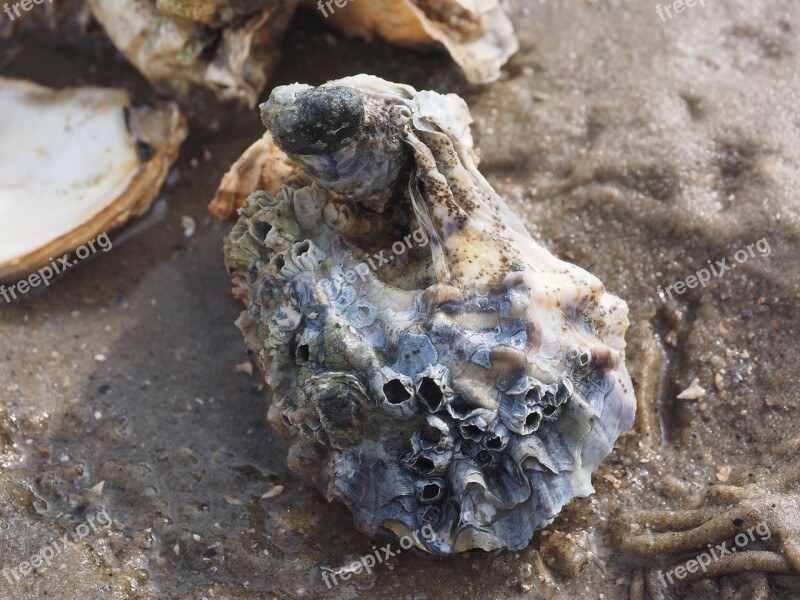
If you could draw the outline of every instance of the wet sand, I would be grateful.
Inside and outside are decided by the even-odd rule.
[[[319,568],[389,543],[358,535],[345,508],[330,504],[286,468],[286,446],[265,422],[267,397],[259,377],[234,370],[248,358],[234,321],[241,308],[231,297],[220,245],[230,226],[211,217],[206,208],[224,171],[262,131],[256,111],[226,115],[226,125],[213,132],[196,123],[162,197],[166,214],[108,252],[77,267],[36,296],[0,309],[0,569],[19,569],[22,562],[67,534],[69,543],[37,574],[0,576],[0,599],[68,598],[517,598],[647,598],[640,590],[648,574],[697,555],[707,544],[679,543],[656,552],[645,542],[650,531],[687,529],[728,513],[744,531],[765,522],[772,537],[752,540],[747,548],[789,557],[800,540],[797,482],[800,418],[798,336],[800,205],[800,4],[788,1],[707,1],[662,22],[652,2],[516,2],[510,8],[522,45],[499,83],[486,87],[468,86],[446,56],[343,39],[308,12],[299,16],[285,43],[285,58],[269,86],[301,81],[313,84],[361,72],[464,96],[473,112],[484,174],[550,251],[591,271],[630,305],[629,362],[640,403],[639,421],[595,475],[596,495],[574,502],[523,551],[436,559],[407,552],[328,591]],[[54,86],[88,83],[129,87],[142,102],[153,96],[145,82],[102,41],[77,50],[30,40],[0,72]],[[666,598],[800,598],[800,576],[777,575],[723,578],[668,586]],[[724,258],[736,268],[663,302],[658,292]],[[736,263],[736,252],[764,238],[771,249]],[[114,521],[78,538],[102,507]],[[701,399],[676,399],[695,378],[706,393]],[[196,219],[197,232],[186,239],[180,223],[185,214]],[[706,512],[647,516],[654,510],[688,511],[705,505]]]

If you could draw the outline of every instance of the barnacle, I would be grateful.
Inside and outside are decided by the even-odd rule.
[[[738,575],[749,584],[752,598],[771,598],[770,575],[800,577],[800,490],[800,467],[796,460],[800,442],[799,438],[790,441],[777,449],[784,459],[770,475],[770,484],[752,483],[743,486],[717,485],[708,489],[699,508],[675,511],[664,510],[636,511],[622,515],[618,525],[619,538],[623,549],[639,557],[650,560],[684,558],[661,570],[652,566],[634,573],[631,600],[661,600],[670,596],[668,592],[685,588],[701,580]],[[684,567],[700,553],[716,548],[713,561],[705,568],[692,570],[682,579],[665,579],[662,572]],[[756,526],[766,530],[762,537],[751,535],[746,546],[737,547],[727,543],[736,541],[736,536]],[[631,529],[640,529],[639,523],[645,523],[649,531],[631,535]]]
[[[364,75],[314,87],[296,84],[275,89],[261,115],[271,135],[260,142],[265,152],[295,164],[278,190],[253,192],[226,243],[226,262],[238,295],[248,304],[238,323],[273,392],[268,419],[290,442],[289,466],[312,479],[328,498],[341,500],[352,510],[358,529],[370,535],[383,527],[399,535],[430,525],[436,535],[420,542],[429,553],[446,554],[471,549],[524,548],[538,528],[548,525],[571,498],[592,493],[591,476],[621,433],[631,428],[636,404],[624,362],[627,307],[592,275],[558,259],[537,243],[475,167],[468,108],[460,97],[416,90]],[[262,177],[240,178],[255,185]]]

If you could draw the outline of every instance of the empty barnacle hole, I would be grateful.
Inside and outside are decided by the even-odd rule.
[[[432,459],[428,457],[423,455],[419,455],[414,459],[412,463],[412,467],[417,474],[425,475],[431,473],[435,470],[435,465]]]
[[[430,412],[437,412],[443,407],[444,401],[444,392],[436,381],[431,377],[421,377],[417,390],[420,400]]]
[[[422,490],[420,500],[427,501],[431,502],[436,500],[441,493],[441,489],[438,485],[433,483],[429,483],[424,486]]]
[[[476,441],[483,439],[484,432],[479,426],[473,423],[463,423],[459,426],[463,437]]]
[[[586,347],[578,348],[577,362],[582,366],[588,366],[592,359],[592,354],[590,350]]]
[[[553,405],[547,405],[542,408],[542,416],[546,418],[555,416],[558,411],[559,406]]]
[[[384,367],[374,374],[371,380],[370,387],[372,395],[376,400],[378,405],[387,413],[401,419],[409,419],[417,414],[417,402],[412,381],[409,377],[395,371],[389,367]]]
[[[304,240],[294,244],[291,251],[293,258],[297,258],[308,252],[311,248],[309,240]]]
[[[493,434],[486,438],[484,444],[488,450],[493,451],[500,451],[505,447],[505,443],[501,436]]]
[[[307,364],[310,360],[310,350],[308,344],[301,344],[297,346],[295,353],[295,358],[299,364]]]
[[[285,265],[284,253],[278,253],[273,256],[270,260],[270,266],[273,267],[276,273],[280,273]]]
[[[422,427],[421,431],[421,435],[424,440],[430,443],[435,444],[442,442],[445,436],[444,432],[440,430],[426,422]]]
[[[541,423],[542,418],[542,414],[539,409],[533,409],[526,414],[520,428],[522,434],[527,435],[537,431]]]
[[[535,385],[526,392],[525,399],[527,402],[532,404],[540,401],[543,397],[542,393],[541,386]]]
[[[252,236],[262,243],[265,241],[267,236],[274,227],[269,222],[254,219],[249,222],[250,232]]]
[[[393,405],[398,405],[403,403],[412,398],[412,395],[403,382],[396,378],[387,381],[383,386],[383,392],[387,402]]]
[[[453,398],[450,404],[451,414],[456,418],[464,419],[468,417],[477,407],[471,404],[464,395],[460,393],[456,393]]]
[[[435,503],[443,497],[446,489],[446,483],[440,479],[424,479],[415,482],[415,489],[418,500],[424,503]]]

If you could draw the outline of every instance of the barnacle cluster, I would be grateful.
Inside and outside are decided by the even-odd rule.
[[[331,499],[340,499],[351,509],[359,530],[371,535],[382,527],[401,535],[429,524],[437,533],[421,542],[429,553],[446,554],[471,549],[524,548],[538,528],[548,525],[571,498],[592,493],[591,474],[634,420],[635,400],[624,362],[627,307],[592,275],[558,259],[537,243],[475,167],[468,108],[460,97],[416,90],[365,75],[314,88],[300,84],[278,88],[261,108],[273,153],[284,154],[297,167],[274,195],[263,190],[252,193],[226,243],[226,262],[238,295],[248,304],[238,323],[272,390],[269,420],[290,442],[289,466],[311,479]]]

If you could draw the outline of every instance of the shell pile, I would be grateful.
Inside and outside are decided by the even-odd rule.
[[[221,101],[238,100],[253,106],[277,63],[282,35],[288,26],[301,0],[86,0],[94,17],[99,21],[117,48],[157,87],[197,107],[204,107],[214,99]],[[519,47],[511,23],[497,0],[353,0],[344,4],[307,1],[309,8],[325,17],[325,21],[349,35],[371,38],[376,35],[394,43],[417,46],[443,45],[462,68],[470,82],[485,83],[498,79],[501,67]]]
[[[458,96],[424,92],[364,75],[314,87],[299,84],[277,88],[261,109],[272,153],[296,165],[274,193],[259,190],[251,195],[226,243],[226,261],[238,295],[248,304],[238,323],[272,390],[269,420],[290,442],[289,465],[312,480],[328,498],[343,501],[353,513],[357,527],[369,536],[384,528],[402,536],[430,524],[436,534],[419,542],[431,553],[446,554],[472,549],[525,548],[536,530],[549,524],[572,497],[592,494],[591,475],[634,421],[635,399],[624,362],[627,306],[590,273],[558,259],[537,243],[475,167],[468,107]]]

